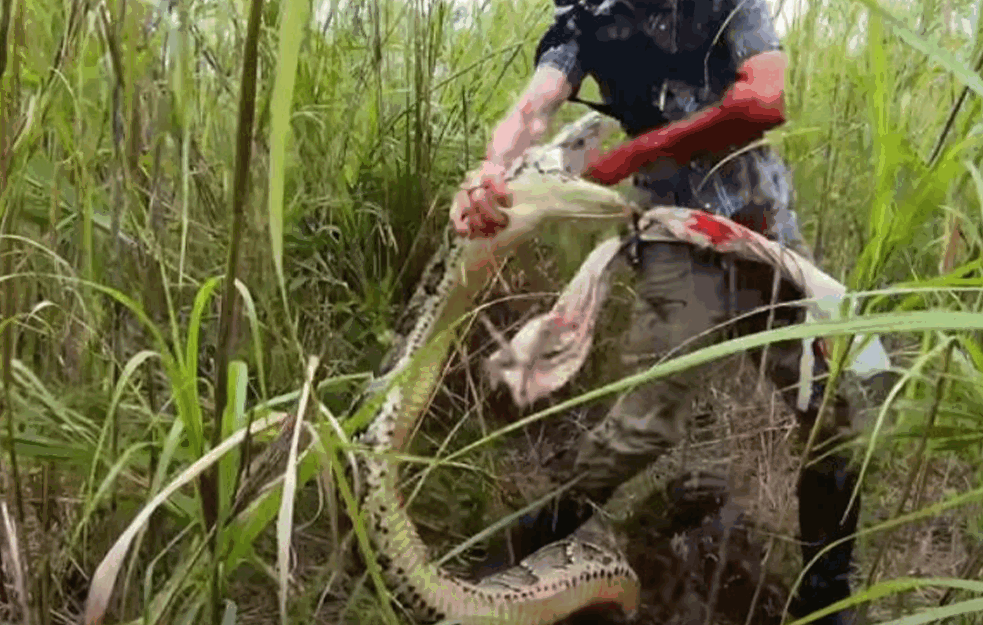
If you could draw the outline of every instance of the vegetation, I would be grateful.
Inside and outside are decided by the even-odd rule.
[[[392,342],[392,322],[434,248],[457,183],[481,159],[490,131],[526,83],[538,37],[552,18],[551,3],[528,0],[457,7],[445,1],[370,0],[314,6],[303,0],[160,3],[1,0],[0,13],[0,474],[3,480],[0,621],[45,625],[78,621],[90,592],[108,602],[110,623],[280,622],[394,621],[397,617],[352,563],[344,507],[351,504],[344,473],[359,418],[349,408]],[[856,601],[886,608],[884,620],[908,625],[947,618],[971,622],[983,608],[983,523],[983,378],[983,175],[980,171],[983,41],[979,3],[962,0],[812,0],[795,10],[783,40],[791,60],[788,95],[791,122],[768,135],[795,167],[799,216],[827,271],[867,297],[864,318],[768,335],[843,334],[882,331],[896,347],[904,378],[858,444],[865,468],[864,566]],[[952,575],[912,561],[908,571],[882,576],[886,544],[938,517],[970,544]],[[472,470],[470,482],[442,480],[421,492],[420,505],[450,526],[475,528],[455,543],[487,526],[489,491]],[[264,476],[244,472],[289,414],[301,414],[316,445],[286,460],[286,479],[259,493]],[[752,342],[745,338],[666,365],[649,375],[738,351]],[[472,393],[452,405],[482,415]],[[567,121],[583,112],[571,104],[561,115]],[[444,453],[446,441],[430,440],[430,451]]]

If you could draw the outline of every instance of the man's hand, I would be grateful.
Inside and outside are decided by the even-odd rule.
[[[511,112],[498,126],[488,147],[485,161],[477,174],[465,182],[453,203],[450,217],[457,234],[470,238],[494,236],[508,225],[508,215],[500,209],[511,207],[512,202],[505,184],[506,166],[520,156],[546,132],[550,120],[558,108],[574,91],[565,74],[552,67],[545,66],[536,70],[527,88]]]
[[[451,220],[457,233],[461,236],[466,236],[471,239],[481,236],[491,238],[508,225],[508,216],[500,208],[511,208],[511,201],[504,180],[506,168],[486,160],[477,174],[464,184],[454,200],[451,213]]]

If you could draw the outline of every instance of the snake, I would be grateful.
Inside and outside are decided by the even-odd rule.
[[[377,400],[368,426],[356,440],[365,451],[360,460],[360,508],[374,559],[391,594],[419,623],[452,622],[468,625],[507,623],[514,625],[548,625],[586,608],[603,604],[619,609],[629,620],[639,612],[640,580],[625,556],[625,541],[610,520],[627,518],[633,506],[667,483],[671,471],[643,471],[620,486],[604,506],[569,536],[541,548],[511,568],[474,582],[459,577],[433,562],[399,490],[399,462],[392,457],[403,449],[439,384],[459,320],[466,316],[477,294],[508,254],[551,222],[573,222],[578,231],[627,223],[627,202],[620,192],[580,178],[588,160],[611,130],[610,120],[591,112],[561,130],[550,142],[529,148],[510,168],[505,179],[512,197],[508,226],[492,238],[469,239],[455,235],[449,225],[405,309],[404,317],[410,320],[408,329],[399,336],[386,371],[377,380],[372,394]],[[668,452],[661,463],[679,459]]]

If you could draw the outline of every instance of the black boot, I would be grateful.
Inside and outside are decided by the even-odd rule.
[[[803,471],[798,485],[799,517],[802,546],[803,566],[808,566],[814,557],[831,543],[855,533],[858,525],[860,500],[859,495],[844,518],[844,514],[858,480],[858,473],[849,466],[849,460],[843,457],[831,456],[810,464]],[[850,538],[827,551],[808,570],[803,580],[793,611],[796,616],[805,616],[851,596],[849,577],[852,571],[854,539]],[[824,625],[848,625],[854,622],[854,610],[845,610],[816,621]]]

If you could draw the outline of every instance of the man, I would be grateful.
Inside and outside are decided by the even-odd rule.
[[[609,186],[629,177],[650,202],[702,209],[731,218],[810,257],[800,235],[792,207],[791,175],[782,160],[768,147],[747,147],[765,131],[784,122],[784,76],[786,64],[765,0],[556,0],[555,22],[537,46],[535,75],[511,112],[496,129],[478,174],[457,196],[450,218],[460,236],[491,236],[507,224],[509,200],[503,177],[510,162],[543,136],[558,108],[576,95],[585,75],[596,79],[605,101],[591,106],[618,119],[632,140],[594,162],[584,177]],[[624,349],[625,363],[645,367],[667,351],[682,345],[691,350],[721,338],[718,332],[701,341],[690,340],[737,314],[770,302],[772,277],[738,271],[739,291],[733,294],[724,262],[674,242],[641,242],[637,269],[637,302]],[[583,437],[565,469],[583,478],[577,487],[580,495],[602,503],[615,489],[684,435],[693,391],[691,371],[643,386],[620,397],[603,421]],[[859,501],[847,506],[858,477],[845,456],[833,454],[806,466],[797,488],[803,557],[807,564],[823,547],[856,531]],[[805,615],[848,597],[853,540],[828,551],[805,576],[795,612]],[[767,360],[768,372],[794,407],[801,343],[771,345]],[[832,414],[824,418],[819,443],[829,443],[852,428],[850,405],[839,397]],[[823,387],[815,387],[808,410],[796,410],[804,440],[816,421]],[[764,325],[760,316],[744,324],[742,331],[759,331]],[[842,612],[825,619],[825,623],[845,623],[852,615]],[[797,314],[776,315],[778,324],[799,322]]]

